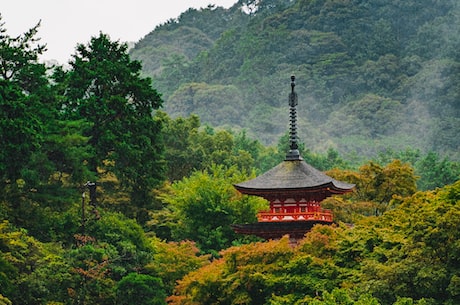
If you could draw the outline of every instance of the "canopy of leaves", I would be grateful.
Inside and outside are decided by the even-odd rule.
[[[297,76],[299,99],[299,135],[305,144],[315,150],[325,151],[329,148],[335,148],[342,154],[356,153],[362,156],[370,157],[389,147],[399,151],[410,147],[424,152],[435,151],[441,155],[459,159],[459,95],[460,73],[458,32],[460,28],[458,1],[415,0],[401,1],[323,1],[301,0],[292,1],[268,0],[249,1],[241,0],[229,9],[211,7],[184,12],[177,20],[172,20],[158,27],[137,43],[131,53],[133,58],[143,61],[143,72],[152,77],[164,95],[165,109],[171,116],[198,114],[205,124],[239,126],[247,129],[265,144],[274,144],[285,131],[288,121],[287,104],[288,84],[291,73]]]
[[[322,203],[335,211],[337,226],[316,226],[295,248],[287,238],[261,243],[257,239],[235,235],[230,224],[256,222],[256,212],[267,207],[267,202],[256,197],[241,196],[231,184],[251,178],[279,163],[285,157],[287,138],[281,137],[278,146],[265,147],[251,136],[253,131],[242,129],[234,131],[202,125],[197,115],[174,118],[157,109],[163,103],[148,78],[141,77],[139,62],[131,61],[126,46],[101,34],[85,45],[78,45],[69,70],[57,67],[50,71],[36,59],[45,48],[37,43],[37,26],[19,37],[9,37],[1,24],[0,35],[0,146],[0,304],[164,304],[167,294],[172,304],[386,304],[449,305],[459,303],[459,165],[438,153],[414,149],[398,152],[387,148],[372,161],[361,163],[358,158],[344,160],[334,147],[323,154],[299,145],[305,160],[334,177],[357,184],[356,192]],[[191,26],[194,19],[211,41],[237,58],[241,51],[260,55],[248,46],[251,39],[266,49],[273,49],[290,31],[264,32],[264,28],[283,29],[279,22],[301,6],[312,10],[303,13],[318,28],[294,31],[313,44],[306,54],[324,60],[325,68],[333,64],[326,55],[333,51],[338,62],[354,56],[344,54],[343,38],[332,21],[336,14],[347,14],[348,2],[282,1],[251,1],[238,1],[244,10],[232,10],[248,28],[259,28],[261,32],[225,31],[223,22],[218,28],[211,22],[217,11],[226,17],[227,10],[209,7],[203,19],[188,18],[201,11],[192,10],[180,19]],[[245,108],[252,119],[263,118],[257,130],[280,128],[278,97],[249,84],[251,95],[240,91],[239,86],[251,78],[232,79],[232,73],[240,67],[222,65],[217,71],[230,82],[219,84],[202,80],[185,83],[199,98],[187,100],[193,103],[217,101],[216,105],[198,108],[211,110],[207,118],[225,118],[214,113],[234,97],[235,105],[241,106],[240,101],[264,95],[270,107],[255,104]],[[396,119],[406,110],[406,102],[393,95],[367,92],[351,99],[349,114],[385,144],[385,136],[398,129]],[[359,61],[368,68],[367,87],[376,89],[381,85],[370,77],[378,74],[386,91],[405,80],[388,77],[398,64],[407,65],[411,75],[431,83],[430,71],[437,71],[444,84],[456,87],[444,73],[452,67],[450,60],[440,59],[421,73],[417,64],[425,58],[412,58],[404,63],[391,56],[376,55]],[[307,68],[314,73],[319,89],[310,82],[309,87],[317,97],[328,97],[324,80],[317,63]],[[399,9],[408,8],[427,15],[419,17],[430,25],[431,14],[439,14],[438,5],[429,12],[410,2],[397,3]],[[298,118],[308,127],[312,139],[325,137],[325,129],[315,129],[322,119]],[[250,78],[266,68],[262,59],[253,62],[241,57]],[[382,18],[379,34],[392,38],[393,31],[384,31],[392,18]],[[331,114],[339,128],[346,129],[353,121]],[[201,53],[199,57],[218,64],[215,52]],[[354,132],[351,139],[365,151],[360,132]],[[233,49],[228,46],[238,46],[238,35],[247,40],[246,48]],[[265,77],[262,82],[272,89],[279,82]],[[82,184],[88,180],[97,182],[95,192]],[[455,118],[437,122],[443,126],[455,126]],[[423,105],[414,99],[410,104],[414,111]],[[417,174],[419,188],[436,190],[416,193]],[[319,28],[329,17],[328,32]],[[440,54],[452,54],[448,43]],[[181,28],[180,22],[170,21],[170,27]],[[434,96],[414,85],[421,95]],[[381,127],[376,129],[371,118],[373,114]],[[441,86],[449,97],[455,99],[455,94]],[[189,104],[181,100],[176,106],[187,108]],[[424,35],[433,35],[429,28],[423,28]],[[185,90],[177,92],[177,98],[185,96]],[[215,71],[208,71],[202,78],[210,77]],[[386,70],[375,63],[386,63]],[[320,145],[327,150],[329,141]]]
[[[146,266],[146,270],[150,273],[161,278],[165,285],[166,290],[169,295],[172,293],[177,281],[182,278],[187,274],[209,263],[209,256],[204,255],[202,256],[199,255],[200,250],[196,247],[195,243],[191,241],[169,242],[160,241],[159,239],[155,238],[151,240],[154,250],[153,261]]]
[[[297,246],[292,247],[287,237],[280,240],[229,248],[221,253],[223,257],[184,277],[176,288],[175,295],[169,298],[172,304],[352,304],[454,304],[459,301],[458,284],[458,222],[460,218],[460,182],[436,192],[418,193],[407,199],[400,206],[377,217],[366,218],[350,227],[315,226]]]
[[[161,211],[156,217],[160,217],[154,225],[169,227],[171,234],[170,239],[177,240],[194,240],[204,253],[215,253],[230,246],[237,238],[230,225],[238,223],[250,223],[256,221],[256,213],[267,206],[263,199],[244,196],[237,192],[232,184],[249,179],[245,175],[236,171],[234,167],[227,169],[221,166],[213,166],[209,171],[195,172],[190,176],[174,183],[161,192],[159,196],[166,206],[169,216],[165,217],[165,211]],[[162,223],[161,219],[165,219],[166,223]]]
[[[26,166],[24,160],[29,160],[31,156],[39,147],[46,123],[52,109],[49,105],[53,98],[49,96],[48,82],[46,78],[44,65],[37,63],[38,56],[45,50],[45,46],[38,44],[38,40],[35,36],[39,28],[38,24],[25,33],[16,37],[11,37],[7,34],[0,14],[0,140],[2,144],[0,152],[0,177],[3,181],[14,181],[21,177],[20,173]]]
[[[98,174],[98,169],[115,173],[124,188],[130,193],[132,201],[141,208],[149,198],[149,190],[162,182],[164,166],[162,159],[163,147],[160,135],[161,126],[159,121],[152,118],[153,111],[161,106],[162,100],[156,90],[151,87],[151,79],[140,77],[140,71],[141,67],[139,61],[132,61],[127,53],[127,45],[111,41],[107,35],[101,33],[98,37],[93,37],[88,45],[78,45],[76,54],[71,62],[71,68],[63,79],[63,108],[66,119],[83,119],[89,123],[88,129],[84,130],[84,135],[88,137],[92,153],[87,160],[90,169],[93,173]],[[137,218],[142,219],[142,214],[138,213]]]
[[[166,296],[163,290],[163,286],[161,280],[148,275],[133,273],[131,273],[120,280],[117,286],[117,304],[121,304],[126,305],[135,303],[141,305],[162,305],[166,304],[165,300]]]

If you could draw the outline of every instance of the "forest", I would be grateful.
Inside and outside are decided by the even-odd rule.
[[[190,46],[187,61],[169,59],[168,42],[162,42],[165,61],[185,64],[175,70],[160,65],[155,75],[148,76],[148,61],[134,59],[135,53],[149,35],[139,42],[135,49],[102,33],[77,46],[68,66],[48,66],[38,60],[47,47],[39,38],[40,23],[17,36],[11,36],[0,18],[0,305],[25,304],[59,305],[64,304],[170,304],[193,305],[199,304],[416,305],[452,305],[460,303],[460,166],[458,158],[458,92],[458,55],[451,48],[458,40],[452,39],[437,59],[429,59],[434,64],[445,63],[437,88],[445,94],[434,101],[446,106],[438,116],[450,122],[452,134],[438,135],[438,146],[391,146],[383,150],[372,150],[374,140],[384,144],[387,139],[354,138],[353,143],[369,147],[369,151],[345,151],[337,144],[345,125],[336,126],[336,138],[311,135],[313,125],[323,128],[314,118],[333,124],[351,124],[355,120],[345,115],[356,115],[361,111],[380,112],[371,108],[381,102],[391,108],[397,97],[375,82],[372,88],[383,92],[357,93],[333,107],[347,109],[346,114],[299,111],[299,120],[309,125],[299,125],[300,144],[301,156],[311,165],[333,177],[356,185],[353,193],[326,199],[322,206],[332,210],[335,216],[334,225],[316,225],[294,248],[287,238],[267,241],[233,232],[231,225],[257,222],[257,212],[267,209],[268,203],[261,198],[239,194],[233,185],[256,176],[281,163],[288,149],[288,97],[291,72],[298,74],[299,107],[323,95],[335,95],[328,87],[339,89],[336,71],[316,70],[316,76],[308,80],[304,70],[278,70],[276,80],[252,76],[258,69],[271,69],[272,62],[247,62],[246,78],[257,83],[239,82],[230,75],[237,66],[216,55],[218,49],[233,52],[229,45],[241,48],[234,35],[274,35],[273,39],[284,37],[282,33],[249,30],[267,27],[286,28],[280,22],[300,13],[311,15],[308,23],[323,27],[320,15],[341,12],[347,17],[349,3],[361,8],[363,1],[240,1],[230,10],[214,7],[187,11],[177,20],[171,20],[153,31],[183,31],[182,25],[206,26],[206,38],[190,26],[189,37],[198,37],[209,44]],[[280,113],[278,121],[266,115],[265,121],[283,125],[284,130],[271,135],[262,127],[213,124],[198,113],[173,113],[170,98],[179,106],[187,101],[166,87],[166,75],[170,72],[170,85],[206,87],[192,101],[213,105],[212,112],[223,107],[212,98],[217,95],[233,99],[224,106],[230,113],[249,100],[262,113],[267,113],[255,97],[259,94],[270,94],[280,106],[268,105]],[[216,68],[206,71],[223,77],[220,83],[191,83],[177,73],[192,73],[190,69],[206,69],[198,62],[203,59]],[[425,34],[455,15],[450,9],[456,2],[437,2],[431,14],[419,16],[436,22],[427,22]],[[340,19],[329,18],[330,32],[297,29],[315,41],[335,35],[333,29]],[[272,93],[254,92],[252,97],[240,91],[243,83],[256,90],[259,81],[270,84]],[[397,80],[394,86],[407,86],[422,96],[414,79]],[[368,116],[363,129],[386,122],[385,117]],[[389,3],[404,6],[409,3],[423,11],[424,6],[411,1],[379,3],[382,14]],[[376,63],[363,59],[359,74],[378,69]],[[249,31],[225,30],[224,26],[237,24]],[[433,72],[433,65],[411,76]],[[259,52],[255,44],[253,49],[246,45],[245,52]],[[225,119],[225,112],[211,115]],[[221,17],[228,22],[216,26]],[[309,95],[314,85],[317,96]],[[414,141],[426,141],[420,135]],[[328,43],[323,41],[325,56]],[[314,141],[324,149],[317,150]],[[236,10],[238,4],[246,10]],[[205,76],[204,70],[195,75]]]
[[[140,40],[130,52],[132,58],[143,62],[143,73],[153,79],[156,88],[162,93],[165,110],[173,117],[197,114],[206,125],[246,129],[250,137],[259,139],[264,145],[274,145],[285,132],[285,121],[282,117],[287,99],[280,86],[292,74],[296,75],[299,94],[304,97],[299,106],[299,127],[306,131],[298,135],[305,144],[316,152],[325,153],[331,147],[347,158],[360,158],[360,163],[387,149],[401,151],[409,148],[419,150],[424,154],[432,151],[459,161],[460,62],[459,55],[460,3],[455,0],[390,0],[386,1],[338,0],[240,0],[228,9],[211,6],[200,10],[191,9],[155,29]]]

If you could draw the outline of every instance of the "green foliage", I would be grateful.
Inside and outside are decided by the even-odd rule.
[[[148,300],[157,302],[164,294],[163,285],[160,280],[146,275],[144,277],[134,278],[133,272],[140,272],[152,260],[153,250],[142,228],[133,219],[127,219],[119,214],[101,213],[101,218],[87,223],[85,229],[85,235],[75,233],[76,245],[67,251],[67,258],[74,280],[69,293],[74,302],[83,302],[93,304],[109,304],[113,302],[125,302],[125,291],[128,295],[137,292],[148,283],[154,283],[158,286],[152,287],[151,291],[145,292],[145,296]],[[132,289],[120,292],[121,286],[127,287],[133,285]],[[139,283],[130,283],[134,281]]]
[[[97,175],[99,169],[115,173],[125,191],[130,192],[132,204],[139,209],[134,212],[139,221],[145,221],[145,208],[151,200],[149,193],[150,189],[158,185],[163,179],[164,164],[162,160],[163,145],[159,135],[161,129],[160,122],[152,118],[153,111],[161,106],[162,101],[156,90],[151,87],[151,80],[140,76],[140,62],[132,61],[127,53],[127,45],[110,41],[109,37],[101,33],[98,37],[93,37],[88,45],[78,44],[77,52],[70,64],[72,68],[62,80],[64,88],[64,109],[68,119],[84,119],[89,125],[84,133],[89,139],[92,154],[87,158],[89,169]]]
[[[12,302],[7,298],[0,294],[0,304],[3,305],[12,305]]]
[[[160,217],[156,225],[167,225],[171,231],[171,238],[175,240],[193,240],[204,253],[214,253],[228,247],[238,238],[231,228],[230,224],[241,223],[250,223],[256,221],[256,212],[264,207],[266,203],[262,199],[243,196],[236,191],[232,184],[246,180],[247,176],[237,171],[234,167],[227,169],[221,166],[214,166],[207,171],[195,172],[190,176],[174,183],[159,194],[160,199],[164,202],[171,215],[166,219],[167,223],[161,223],[160,219],[165,219],[164,213],[159,213],[153,218]]]
[[[45,75],[44,65],[37,63],[37,58],[45,49],[45,45],[38,45],[36,36],[40,23],[25,33],[16,37],[7,36],[0,14],[0,140],[2,147],[0,154],[0,168],[2,183],[14,181],[20,177],[21,170],[26,168],[24,160],[28,160],[31,156],[40,146],[41,134],[45,124],[49,108],[44,98],[48,85]],[[46,117],[41,117],[44,113]]]
[[[3,296],[10,300],[14,303],[25,304],[61,300],[67,297],[67,285],[71,285],[72,281],[72,276],[69,271],[68,263],[63,258],[63,253],[57,244],[45,244],[41,243],[29,235],[23,230],[16,230],[13,225],[4,220],[0,225],[0,260],[2,263],[2,272],[8,271],[1,276],[1,283]]]
[[[199,256],[200,250],[196,247],[195,243],[190,241],[172,242],[163,242],[156,238],[153,238],[152,242],[155,253],[153,256],[153,261],[145,267],[152,274],[162,279],[165,285],[165,289],[170,296],[177,282],[187,274],[209,263],[209,255]]]
[[[364,294],[354,298],[350,296],[350,292],[344,289],[335,288],[330,292],[324,292],[321,298],[312,299],[307,297],[307,300],[308,304],[315,305],[380,305],[377,299],[367,294]],[[295,304],[303,304],[298,302]]]
[[[179,18],[158,27],[139,42],[131,52],[135,58],[142,61],[144,73],[153,77],[164,94],[166,109],[171,116],[198,114],[204,123],[217,127],[229,124],[247,129],[265,144],[273,144],[286,131],[287,116],[283,119],[280,113],[287,113],[287,103],[288,85],[282,87],[292,73],[297,76],[299,99],[299,136],[315,153],[332,147],[343,155],[356,153],[361,156],[360,162],[390,147],[396,150],[415,148],[425,153],[432,151],[458,160],[459,77],[458,41],[456,37],[460,26],[458,18],[459,7],[455,0],[390,1],[369,3],[361,1],[274,1],[239,1],[227,10],[211,8],[187,11]],[[168,55],[161,50],[171,50]]]
[[[433,192],[417,193],[405,199],[402,204],[378,217],[363,218],[352,227],[338,226],[315,226],[296,247],[291,247],[286,237],[278,241],[271,241],[230,248],[222,252],[221,258],[184,277],[176,288],[175,296],[170,297],[171,304],[206,304],[217,302],[228,304],[339,304],[456,304],[458,300],[458,231],[460,182]]]
[[[44,175],[43,179],[53,176],[57,183],[63,184],[64,182],[75,183],[79,183],[90,180],[94,181],[94,176],[87,167],[82,166],[91,154],[91,148],[87,145],[89,138],[84,136],[83,133],[88,127],[89,123],[82,120],[71,121],[67,120],[58,120],[52,128],[52,130],[45,140],[43,145],[47,153],[46,157],[48,162],[51,162],[49,170],[40,170],[40,174]],[[39,159],[35,165],[37,167],[45,167],[38,163],[43,159]]]
[[[110,270],[110,264],[113,259],[117,257],[115,252],[109,245],[102,243],[98,243],[90,237],[86,236],[77,236],[79,245],[67,253],[71,258],[69,261],[71,268],[70,269],[75,279],[75,281],[68,291],[70,298],[77,303],[89,303],[87,302],[102,303],[109,302],[114,299],[113,287],[115,283],[109,275]]]
[[[162,92],[185,117],[172,117],[158,109],[163,102],[148,78],[141,77],[140,63],[129,58],[126,45],[111,41],[104,33],[92,38],[88,45],[78,45],[69,71],[57,66],[52,75],[36,59],[45,49],[36,40],[38,25],[24,34],[11,38],[0,25],[0,218],[0,304],[165,304],[167,298],[171,304],[298,304],[447,305],[460,303],[459,219],[460,184],[458,163],[448,159],[457,155],[458,58],[455,38],[444,42],[436,32],[445,29],[448,37],[454,37],[443,25],[458,26],[451,1],[392,1],[383,4],[340,1],[241,1],[229,10],[213,7],[189,11],[159,28],[157,54],[168,54],[165,66],[157,65]],[[307,162],[338,179],[356,183],[356,192],[322,202],[323,206],[334,210],[336,226],[316,226],[295,246],[288,238],[266,242],[234,234],[230,224],[256,222],[256,213],[268,205],[263,199],[240,195],[232,185],[269,169],[284,159],[288,140],[281,136],[278,146],[264,147],[276,135],[285,133],[284,120],[279,114],[284,94],[278,94],[278,85],[293,72],[306,82],[298,90],[309,102],[308,110],[299,106],[299,130],[309,130],[300,151]],[[97,200],[83,208],[83,181],[97,181]],[[204,114],[200,117],[217,125],[230,124],[223,129],[201,124],[199,116],[187,114],[195,109]],[[366,154],[377,150],[384,151],[355,171]],[[189,40],[190,53],[183,53],[175,34]],[[420,45],[424,37],[431,37],[439,52]],[[416,130],[427,134],[424,149],[420,149]],[[348,145],[352,154],[342,158],[343,145]],[[410,13],[414,25],[401,21]],[[428,192],[416,192],[417,175],[419,189],[435,189]],[[240,11],[238,5],[247,7],[249,14]],[[170,82],[176,72],[178,82]],[[354,43],[359,38],[366,43]]]
[[[117,304],[122,304],[127,305],[131,304],[148,305],[161,305],[166,304],[165,299],[166,295],[163,289],[163,285],[160,279],[144,274],[130,273],[118,282],[116,290],[117,290]]]
[[[387,134],[391,134],[395,132],[395,128],[401,119],[400,117],[402,109],[400,102],[373,95],[365,95],[362,99],[351,102],[347,105],[343,112],[335,112],[334,115],[338,117],[330,117],[332,129],[328,132],[338,137],[345,132],[348,134],[353,132],[368,138],[378,138]]]
[[[217,130],[207,126],[201,126],[199,117],[195,115],[191,115],[187,118],[181,117],[174,119],[170,118],[165,112],[157,111],[155,118],[160,121],[163,127],[162,132],[166,149],[165,155],[168,170],[167,175],[168,180],[173,182],[189,176],[195,171],[199,171],[209,169],[215,164],[219,164],[228,168],[235,167],[240,171],[247,173],[251,172],[255,166],[260,171],[268,169],[277,164],[278,160],[273,158],[272,151],[268,148],[264,147],[259,141],[250,139],[244,130],[238,133],[225,130]]]
[[[418,189],[423,190],[430,190],[454,183],[460,178],[460,163],[449,160],[447,157],[442,158],[438,153],[433,152],[429,152],[425,155],[419,150],[409,149],[401,152],[397,152],[390,150],[380,153],[376,161],[381,164],[388,164],[394,159],[398,159],[411,164],[414,169],[414,173],[418,176],[417,185]]]
[[[100,219],[89,222],[86,228],[86,234],[96,239],[98,243],[104,244],[111,253],[110,258],[113,262],[111,276],[115,278],[120,277],[129,272],[142,269],[145,265],[151,261],[153,250],[141,226],[132,219],[128,219],[122,215],[109,213],[101,213]]]
[[[416,172],[420,173],[421,177],[418,183],[419,189],[424,190],[434,189],[440,187],[453,183],[460,179],[460,165],[458,162],[454,162],[450,161],[446,158],[441,159],[439,155],[433,152],[429,152],[423,159],[419,160],[416,164]]]
[[[240,112],[245,110],[245,105],[242,97],[236,87],[231,85],[224,86],[220,85],[208,85],[204,83],[192,83],[181,86],[169,99],[166,109],[169,113],[173,113],[177,116],[187,116],[193,113],[199,113],[202,120],[214,126],[222,126],[229,125],[238,127],[240,120]],[[227,102],[231,99],[232,103]]]
[[[65,206],[72,192],[62,186],[73,170],[80,178],[86,175],[79,162],[83,161],[77,154],[85,149],[78,143],[66,138],[58,140],[58,136],[68,135],[74,139],[79,137],[78,130],[67,130],[70,124],[59,121],[57,95],[48,77],[47,70],[43,64],[38,63],[38,57],[46,48],[38,43],[37,33],[39,24],[23,34],[13,38],[8,36],[1,22],[0,29],[1,34],[0,41],[1,64],[0,79],[0,140],[2,147],[0,154],[0,192],[5,213],[9,216],[10,220],[18,226],[30,229],[37,238],[48,240],[49,211],[44,210],[57,202]]]
[[[329,175],[341,181],[348,181],[356,185],[355,192],[351,195],[355,201],[362,202],[371,202],[375,210],[374,213],[378,215],[401,202],[401,200],[412,195],[416,192],[416,177],[413,169],[408,163],[403,163],[399,160],[394,160],[385,166],[382,166],[374,162],[370,162],[360,167],[358,172],[347,170],[332,170],[328,172]]]

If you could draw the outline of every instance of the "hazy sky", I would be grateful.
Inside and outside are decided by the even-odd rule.
[[[1,0],[0,11],[8,35],[13,36],[21,34],[34,26],[41,20],[41,24],[37,37],[41,37],[41,43],[47,43],[47,50],[42,59],[55,59],[62,63],[66,63],[74,53],[77,43],[87,43],[92,36],[97,36],[101,31],[110,36],[112,40],[129,41],[137,41],[154,29],[158,25],[178,16],[189,8],[201,8],[213,4],[227,8],[233,5],[238,0],[132,0],[128,1],[116,0],[80,0],[76,1],[62,0]]]

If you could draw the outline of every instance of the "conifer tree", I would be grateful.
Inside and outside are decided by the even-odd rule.
[[[164,167],[162,159],[163,147],[160,135],[161,126],[160,122],[152,117],[153,112],[161,106],[162,101],[157,91],[152,87],[151,79],[141,77],[141,62],[131,60],[127,52],[127,45],[116,41],[111,41],[108,35],[101,33],[96,37],[92,37],[88,45],[78,44],[76,53],[70,63],[71,69],[63,79],[65,83],[64,102],[64,110],[68,119],[83,119],[91,125],[85,130],[84,135],[89,137],[92,154],[88,161],[89,169],[97,175],[101,172],[111,172],[116,175],[124,189],[130,193],[132,203],[138,208],[132,212],[139,219],[143,217],[145,205],[149,202],[149,191],[164,179]]]

